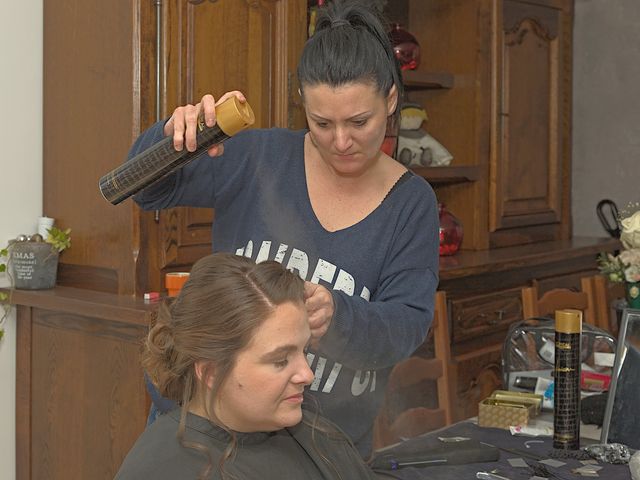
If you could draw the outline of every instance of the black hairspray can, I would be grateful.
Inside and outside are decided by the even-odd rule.
[[[555,343],[554,396],[554,428],[553,447],[557,449],[574,450],[579,449],[580,427],[580,385],[582,314],[579,310],[566,309],[555,311]]]
[[[135,156],[125,163],[103,176],[99,181],[99,189],[105,199],[115,205],[119,203],[167,175],[184,166],[212,146],[218,144],[254,123],[255,119],[252,109],[247,102],[240,102],[234,95],[216,107],[216,124],[212,127],[206,127],[203,121],[199,122],[196,138],[198,148],[193,152],[189,152],[184,148],[177,152],[173,146],[173,138],[169,136]]]

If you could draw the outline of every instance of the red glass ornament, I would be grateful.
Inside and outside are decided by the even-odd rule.
[[[451,212],[447,210],[444,204],[439,203],[439,220],[440,224],[439,231],[439,253],[441,256],[454,255],[459,249],[463,239],[463,228],[461,223]]]
[[[394,23],[390,32],[389,33],[389,37],[393,46],[394,52],[396,57],[399,61],[402,70],[414,70],[420,65],[420,47],[418,42],[414,36],[403,28],[398,23]]]

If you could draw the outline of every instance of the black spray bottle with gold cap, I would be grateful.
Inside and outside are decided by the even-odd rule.
[[[580,386],[582,314],[579,310],[566,309],[555,311],[555,338],[554,401],[554,428],[553,447],[557,449],[572,450],[579,450],[580,426]]]
[[[176,151],[173,146],[173,138],[169,136],[135,156],[125,163],[103,176],[99,181],[99,189],[105,199],[116,205],[148,186],[185,165],[212,146],[222,142],[242,130],[252,125],[255,120],[254,113],[247,102],[240,102],[234,95],[216,107],[216,117],[217,123],[212,127],[207,127],[203,121],[199,122],[196,138],[197,148],[194,152],[188,152],[185,147],[180,151]]]

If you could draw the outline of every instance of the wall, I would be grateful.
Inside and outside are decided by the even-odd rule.
[[[2,111],[0,118],[0,144],[2,148],[0,163],[0,245],[4,246],[8,240],[22,233],[35,233],[38,216],[42,215],[42,10],[42,0],[17,1],[13,0],[0,0],[0,57],[3,63],[0,78],[0,104]],[[0,443],[0,480],[15,479],[15,315],[13,314],[4,322],[5,336],[0,343]],[[6,278],[0,278],[0,284],[6,284]]]
[[[615,201],[621,210],[631,202],[640,202],[640,90],[638,83],[640,72],[640,0],[575,0],[573,111],[573,187],[572,191],[573,231],[575,235],[608,236],[596,217],[595,209],[598,201],[603,198],[609,198]]]

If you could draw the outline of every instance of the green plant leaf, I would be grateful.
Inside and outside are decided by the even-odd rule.
[[[62,230],[56,227],[51,227],[53,228],[47,229],[48,235],[46,239],[46,242],[52,245],[56,249],[61,252],[71,246],[71,240],[70,235],[71,229],[69,228]]]

